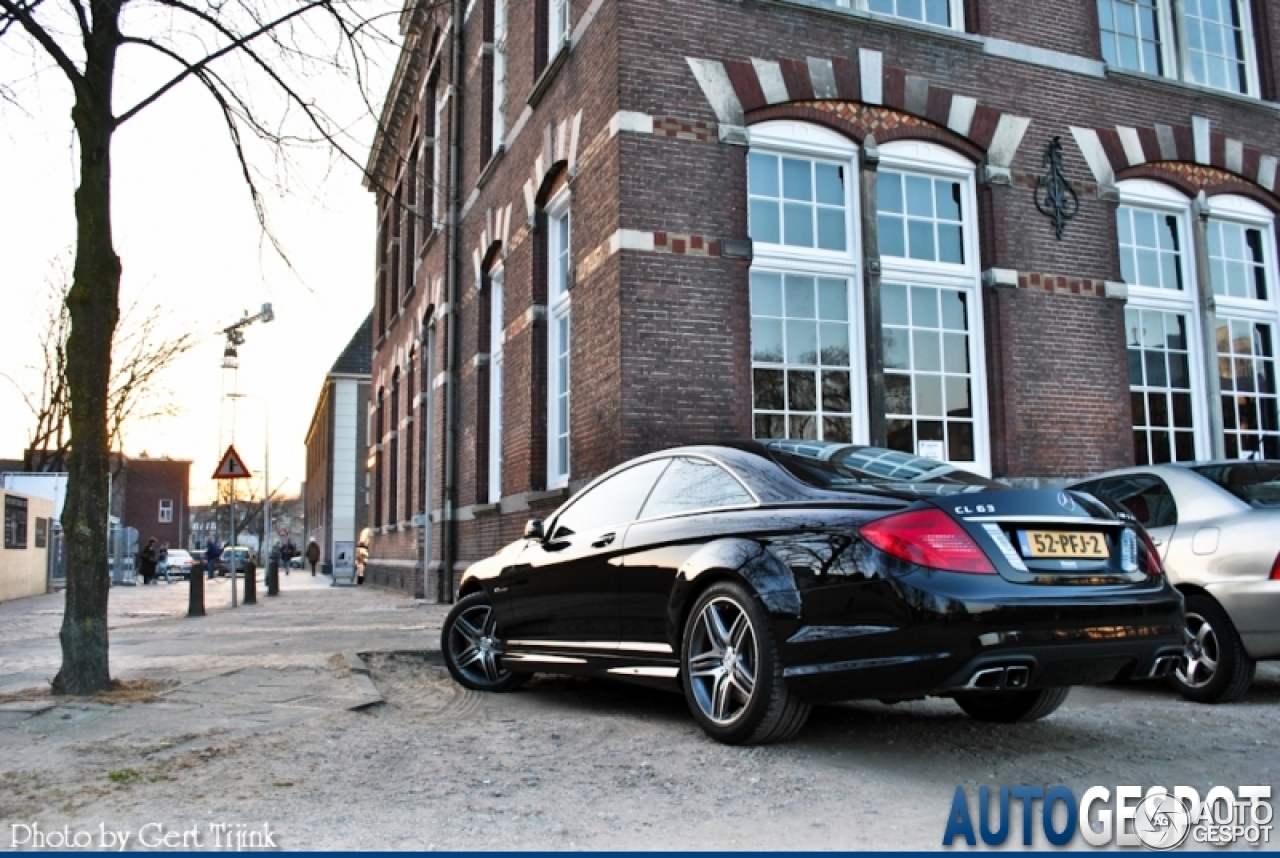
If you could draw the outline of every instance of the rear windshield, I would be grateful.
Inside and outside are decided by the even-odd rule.
[[[1193,470],[1215,483],[1241,500],[1256,508],[1280,508],[1280,462],[1265,461],[1195,466]]]
[[[866,492],[877,490],[910,495],[935,495],[1008,488],[989,479],[936,460],[913,456],[902,452],[880,448],[820,442],[773,441],[764,443],[773,459],[806,484],[822,489]]]

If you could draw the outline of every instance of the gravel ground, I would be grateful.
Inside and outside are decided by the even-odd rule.
[[[1280,665],[1263,665],[1250,695],[1234,705],[1209,707],[1188,703],[1158,685],[1077,688],[1059,712],[1035,725],[997,726],[973,722],[946,699],[897,704],[857,703],[818,708],[798,739],[777,747],[737,748],[718,745],[700,734],[679,696],[606,682],[540,677],[512,695],[479,695],[452,684],[435,651],[366,652],[373,681],[387,701],[360,711],[337,710],[244,733],[229,727],[184,729],[180,713],[145,736],[63,742],[51,753],[12,753],[0,767],[0,848],[12,848],[11,824],[38,820],[43,831],[90,831],[97,848],[102,828],[135,832],[154,822],[177,837],[196,826],[204,847],[213,846],[210,824],[228,823],[233,831],[271,831],[273,843],[284,849],[546,850],[621,849],[761,850],[938,849],[955,785],[1066,784],[1078,798],[1088,786],[1130,784],[1208,786],[1280,783]],[[33,746],[62,722],[98,717],[107,706],[87,702],[53,720],[33,718],[5,729],[4,747]],[[425,651],[435,648],[440,613],[415,628]],[[343,671],[340,659],[331,659],[322,670]]]

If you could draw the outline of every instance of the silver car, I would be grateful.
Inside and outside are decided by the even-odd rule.
[[[1280,658],[1280,461],[1231,461],[1132,467],[1097,475],[1070,487],[1124,506],[1145,526],[1162,555],[1171,582],[1185,595],[1189,640],[1184,662],[1170,677],[1184,697],[1201,702],[1227,702],[1243,696],[1252,681],[1256,660]]]

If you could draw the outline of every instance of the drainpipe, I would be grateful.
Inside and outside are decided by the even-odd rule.
[[[447,253],[446,286],[448,311],[446,317],[445,392],[444,501],[440,575],[438,596],[444,603],[454,602],[454,565],[457,552],[455,512],[457,505],[456,473],[457,469],[457,368],[459,351],[457,329],[460,271],[460,139],[464,34],[464,0],[452,0],[452,54],[448,183],[449,214],[446,225]]]

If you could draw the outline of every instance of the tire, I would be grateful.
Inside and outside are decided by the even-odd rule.
[[[1248,690],[1255,672],[1256,664],[1245,651],[1238,633],[1224,609],[1212,598],[1203,594],[1190,594],[1186,596],[1185,609],[1189,642],[1184,658],[1169,679],[1171,686],[1189,700],[1205,703],[1225,703],[1237,700]]]
[[[680,663],[683,689],[691,712],[701,728],[714,740],[731,745],[781,742],[795,735],[807,720],[811,707],[794,696],[786,685],[768,618],[761,606],[743,586],[732,582],[722,582],[709,587],[696,601],[683,630]]]
[[[976,720],[1001,723],[1026,723],[1044,718],[1059,708],[1069,695],[1071,687],[1055,687],[1050,689],[1004,692],[974,692],[955,695],[955,701],[965,713]]]
[[[445,663],[454,680],[465,687],[476,691],[503,692],[515,690],[529,679],[529,674],[510,671],[502,667],[503,641],[499,636],[493,609],[487,594],[482,592],[468,595],[456,603],[445,619],[441,635],[441,647]]]

